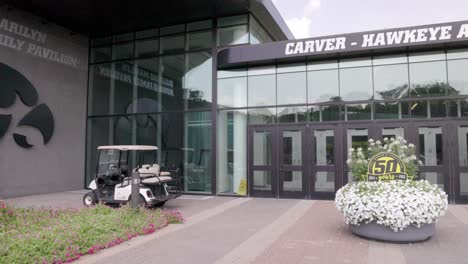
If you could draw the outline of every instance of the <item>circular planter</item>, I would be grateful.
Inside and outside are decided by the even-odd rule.
[[[361,224],[358,226],[354,225],[350,225],[351,231],[355,234],[362,237],[378,240],[394,242],[414,242],[423,241],[431,237],[435,232],[435,224],[425,224],[419,228],[411,225],[403,229],[396,232],[391,229],[391,228],[374,223],[376,222],[372,222],[367,224]]]

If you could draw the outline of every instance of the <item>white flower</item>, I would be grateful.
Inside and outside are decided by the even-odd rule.
[[[375,141],[373,139],[369,139],[368,141],[369,143],[373,143]]]
[[[381,144],[381,141],[379,140],[378,139],[375,143],[379,145]]]
[[[400,136],[398,136],[397,139],[398,141],[402,141],[404,139]]]
[[[348,152],[354,152],[354,148],[350,148],[349,147]]]
[[[410,158],[412,160],[416,160],[417,159],[415,155],[411,155]]]
[[[390,138],[391,143],[392,142],[396,140],[394,138]]]
[[[358,159],[357,162],[358,164],[362,164],[362,160]]]
[[[387,142],[389,140],[388,137],[386,137],[382,140],[385,142]]]
[[[380,225],[386,226],[396,231],[402,230],[411,225],[418,227],[435,222],[446,213],[448,206],[447,194],[436,185],[431,184],[427,181],[406,181],[376,182],[354,182],[346,185],[336,192],[335,205],[344,215],[346,223],[356,225],[363,223],[375,222]]]
[[[407,146],[410,148],[414,148],[415,146],[415,145],[411,143]]]
[[[422,161],[420,159],[418,162],[419,165],[423,165]]]
[[[375,146],[375,143],[371,142],[373,143],[370,143],[370,146],[373,146],[371,147]]]
[[[363,149],[359,147],[357,150],[358,152],[362,152]]]
[[[408,143],[407,142],[407,141],[403,139],[402,142],[404,144]]]

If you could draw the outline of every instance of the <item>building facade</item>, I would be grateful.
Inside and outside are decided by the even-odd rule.
[[[186,2],[177,7],[164,0],[159,6],[134,8],[135,14],[119,20],[118,15],[128,7],[120,7],[106,20],[94,14],[104,7],[92,5],[84,10],[90,25],[77,15],[66,19],[52,9],[40,16],[31,15],[25,1],[4,6],[2,10],[1,33],[0,61],[6,72],[20,75],[15,86],[4,74],[5,92],[2,98],[18,98],[0,100],[0,147],[6,155],[0,156],[1,179],[0,196],[4,197],[83,188],[92,179],[96,166],[96,148],[101,145],[155,145],[159,147],[158,162],[163,168],[177,169],[185,193],[308,199],[333,198],[335,191],[352,179],[346,165],[347,148],[367,148],[368,140],[402,136],[415,144],[422,165],[420,176],[438,185],[448,193],[452,202],[468,201],[468,21],[295,40],[271,2],[258,0],[231,1],[221,4],[206,0],[194,6]],[[36,87],[37,100],[27,92],[29,86]],[[32,112],[14,107],[19,102]],[[55,23],[42,22],[45,16]],[[57,10],[66,11],[65,7],[56,6]]]

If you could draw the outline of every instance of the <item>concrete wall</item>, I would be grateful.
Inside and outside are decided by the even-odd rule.
[[[24,76],[35,88],[38,94],[38,99],[36,104],[32,106],[25,105],[17,94],[14,104],[8,107],[0,108],[0,115],[12,115],[12,119],[6,132],[0,139],[0,198],[70,190],[82,189],[84,184],[87,79],[88,49],[88,39],[30,14],[17,10],[9,10],[0,7],[0,62],[14,69]],[[54,130],[49,142],[45,144],[41,132],[36,128],[29,126],[17,126],[22,117],[37,106],[44,103],[50,108],[54,121]],[[35,146],[29,148],[20,147],[13,138],[14,132],[26,136],[28,143]],[[0,96],[5,96],[7,78],[0,73]]]

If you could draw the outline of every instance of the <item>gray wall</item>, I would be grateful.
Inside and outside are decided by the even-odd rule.
[[[13,68],[26,77],[38,91],[38,104],[46,103],[54,116],[55,126],[54,132],[48,144],[44,144],[41,133],[37,129],[27,126],[17,127],[19,120],[34,107],[24,106],[18,95],[13,106],[6,108],[0,108],[0,114],[12,114],[13,118],[8,130],[0,140],[0,198],[10,197],[70,190],[82,189],[84,183],[86,108],[88,49],[88,39],[51,23],[45,22],[40,18],[18,10],[8,10],[0,7],[0,62]],[[17,23],[30,29],[34,29],[46,34],[45,39],[32,38],[30,34],[26,36],[11,28],[12,23]],[[54,61],[51,57],[44,58],[45,51],[38,53],[37,45],[58,53],[72,57],[72,63]],[[13,139],[13,133],[19,133],[27,136],[28,140],[34,147],[27,149],[18,146]],[[17,41],[25,41],[21,49],[6,46],[5,36],[13,37]],[[0,89],[2,89],[2,79],[0,74]]]

